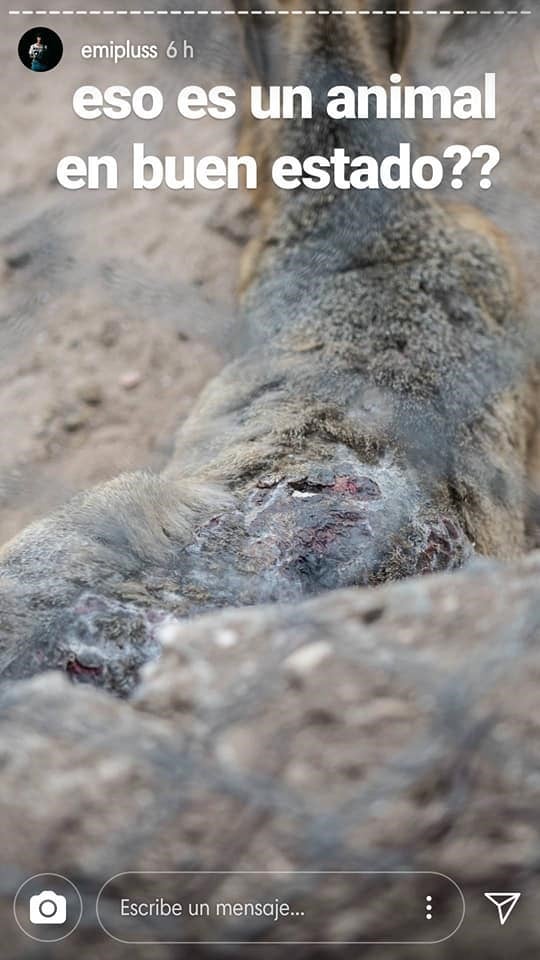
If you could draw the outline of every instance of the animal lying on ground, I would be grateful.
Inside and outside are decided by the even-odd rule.
[[[246,254],[242,275],[243,350],[206,389],[179,431],[172,460],[159,476],[143,472],[123,475],[76,498],[8,543],[0,554],[0,669],[4,678],[20,678],[52,667],[66,670],[74,677],[126,695],[136,682],[138,667],[159,652],[159,627],[168,620],[225,606],[297,599],[329,588],[373,584],[432,571],[456,569],[476,553],[502,557],[516,556],[526,548],[526,471],[535,400],[528,382],[524,332],[520,328],[518,282],[504,237],[473,209],[441,206],[426,191],[276,191],[267,176],[257,195],[261,229]],[[261,82],[299,80],[312,88],[316,107],[314,119],[245,123],[242,151],[255,152],[262,172],[276,155],[329,154],[336,147],[381,158],[413,136],[402,120],[331,120],[321,108],[323,92],[335,84],[382,83],[402,62],[409,17],[241,17],[249,58]]]

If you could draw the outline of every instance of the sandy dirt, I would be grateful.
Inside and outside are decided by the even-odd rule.
[[[220,222],[224,196],[205,192],[133,191],[121,182],[118,191],[77,194],[62,190],[55,182],[56,162],[66,154],[104,153],[135,141],[155,142],[155,153],[178,153],[189,136],[189,151],[203,154],[218,150],[215,128],[183,124],[170,109],[167,122],[154,121],[151,137],[147,123],[126,121],[119,127],[106,119],[98,132],[94,123],[77,118],[71,108],[71,92],[83,83],[160,84],[160,68],[137,62],[121,66],[82,63],[78,51],[82,43],[103,41],[103,23],[62,22],[65,58],[56,71],[37,77],[23,67],[14,53],[24,18],[8,20],[5,88],[13,91],[11,102],[3,107],[3,158],[0,187],[4,215],[0,250],[2,350],[0,365],[0,542],[77,490],[131,468],[160,466],[166,458],[176,428],[205,382],[220,366],[220,356],[200,333],[201,316],[207,326],[214,314],[204,301],[217,303],[215,315],[227,316],[233,311],[238,244],[225,236]],[[106,37],[120,42],[128,36],[149,41],[154,34],[163,45],[163,33],[145,23],[125,25],[117,19],[107,24]]]
[[[116,153],[126,174],[128,144],[141,139],[157,154],[233,153],[234,124],[183,122],[176,113],[173,93],[186,81],[186,69],[166,60],[167,28],[160,17],[51,18],[45,23],[60,31],[66,49],[61,65],[49,74],[34,75],[22,66],[15,52],[20,34],[37,24],[35,17],[5,17],[1,41],[4,72],[0,172],[0,276],[2,296],[0,311],[0,543],[80,489],[126,470],[142,467],[158,468],[165,462],[177,427],[206,381],[223,363],[231,318],[235,313],[235,287],[241,245],[247,233],[246,199],[232,192],[131,191],[127,175],[117,191],[63,191],[55,182],[56,163],[64,154]],[[428,131],[433,143],[495,141],[503,156],[492,191],[479,191],[476,173],[458,199],[478,201],[508,231],[525,274],[526,308],[533,321],[539,283],[533,252],[538,233],[538,126],[533,117],[540,101],[540,40],[532,19],[507,25],[472,17],[462,25],[444,18],[425,19],[418,27],[409,65],[415,78],[429,82],[477,82],[483,70],[498,70],[499,120],[472,124],[431,124]],[[158,121],[82,121],[71,108],[71,93],[82,83],[158,84],[168,98],[163,116]],[[80,59],[81,44],[129,38],[134,42],[159,42],[162,54],[158,61],[115,64]],[[199,67],[231,60],[231,47],[214,37]],[[191,26],[183,33],[193,39]]]

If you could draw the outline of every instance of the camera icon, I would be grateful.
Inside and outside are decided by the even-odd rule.
[[[44,890],[30,898],[29,913],[30,924],[53,924],[60,925],[66,923],[67,909],[66,896],[56,894],[53,890]]]

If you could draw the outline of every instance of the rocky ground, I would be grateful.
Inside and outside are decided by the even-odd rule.
[[[109,876],[127,870],[435,870],[456,878],[466,893],[467,915],[455,938],[421,951],[429,957],[533,960],[538,950],[538,892],[540,781],[538,686],[540,674],[540,556],[533,554],[509,567],[479,560],[468,572],[414,580],[372,591],[341,591],[292,607],[262,607],[220,613],[168,628],[161,660],[146,667],[137,693],[127,704],[91,687],[72,686],[64,676],[50,673],[5,689],[0,704],[2,730],[0,812],[3,869],[1,909],[4,950],[9,958],[158,958],[232,956],[275,956],[270,947],[127,947],[105,940],[92,921],[95,896]],[[27,875],[54,870],[71,878],[83,892],[87,906],[84,923],[68,942],[47,947],[20,941],[11,922],[11,896]],[[288,892],[300,898],[306,914],[295,929],[302,940],[362,939],[361,930],[374,928],[392,888],[357,909],[354,878],[344,881],[335,910],[328,911],[328,891],[323,875],[307,894],[298,878]],[[420,876],[396,911],[387,939],[418,939],[423,933],[415,896]],[[484,890],[515,890],[524,892],[514,924],[499,928]],[[403,960],[420,955],[419,946],[370,948],[369,956]],[[358,956],[349,952],[304,946],[286,949],[295,957]],[[276,938],[275,926],[260,921],[249,930],[252,940]],[[129,877],[114,889],[125,897],[134,893]],[[204,895],[219,896],[225,880],[220,878]],[[192,892],[192,877],[182,880],[181,893]],[[178,881],[164,888],[167,895],[180,888]],[[252,881],[249,896],[260,888]]]

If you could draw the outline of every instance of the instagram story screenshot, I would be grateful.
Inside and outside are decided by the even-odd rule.
[[[154,0],[0,0],[0,768],[0,960],[539,960],[540,940],[540,6],[537,0]]]

